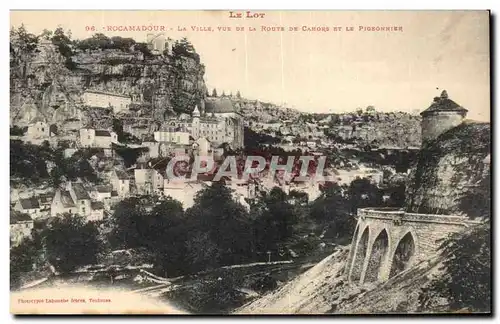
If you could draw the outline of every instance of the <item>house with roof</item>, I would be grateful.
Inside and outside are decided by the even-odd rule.
[[[115,170],[117,169],[113,170],[110,178],[113,189],[113,190],[117,192],[119,198],[124,198],[130,195],[131,183],[131,178],[129,174],[125,171],[121,170]]]
[[[51,206],[51,216],[54,217],[60,214],[68,213],[77,214],[88,217],[91,213],[91,200],[90,196],[87,191],[81,183],[72,182],[68,182],[64,188],[60,188],[56,190]]]
[[[37,116],[31,120],[28,125],[28,128],[25,134],[26,140],[28,141],[47,138],[50,136],[50,126],[45,120],[45,119],[39,116]]]
[[[45,192],[47,193],[42,193],[37,196],[36,197],[39,202],[40,206],[40,212],[44,215],[49,215],[51,206],[52,200],[54,196],[54,192]]]
[[[12,246],[15,246],[21,243],[23,239],[27,237],[31,237],[31,232],[34,226],[33,218],[29,215],[15,210],[10,211],[10,241]]]
[[[98,201],[104,201],[111,198],[112,196],[113,187],[110,185],[96,185],[91,189],[90,193],[89,193],[92,199]]]
[[[195,180],[191,182],[189,179],[183,180],[171,180],[165,177],[164,184],[164,190],[163,192],[164,196],[168,196],[181,202],[185,210],[186,209],[192,207],[194,204],[194,199],[198,191],[204,188],[210,184],[210,182],[203,182]]]
[[[228,143],[232,148],[239,148],[243,146],[243,134],[244,124],[242,115],[229,98],[211,98],[201,102],[200,108],[195,106],[191,116],[175,118],[170,119],[165,122],[164,127],[183,127],[189,131],[194,140],[203,137],[216,145],[224,143]]]
[[[41,207],[39,202],[37,198],[35,197],[32,197],[28,198],[20,198],[17,202],[14,207],[14,210],[19,211],[17,212],[25,213],[36,219],[43,216],[43,214],[41,211]]]
[[[141,145],[142,147],[146,147],[149,149],[147,153],[143,154],[145,156],[152,159],[152,158],[156,158],[160,156],[160,142],[156,141],[153,137],[146,137],[143,141]]]
[[[435,139],[446,130],[456,127],[462,123],[468,111],[449,98],[446,90],[443,90],[440,96],[435,98],[430,106],[420,114],[422,117],[421,125],[422,131],[422,140],[427,141]]]
[[[109,156],[112,151],[112,143],[118,143],[117,133],[107,130],[103,130],[88,128],[80,129],[79,136],[79,142],[81,147],[88,148],[99,148],[104,149],[105,154]]]
[[[139,167],[134,170],[135,184],[137,189],[137,193],[142,195],[159,194],[163,191],[164,177],[159,171],[152,168],[148,168],[144,166]]]
[[[91,204],[91,212],[89,216],[86,218],[90,221],[101,221],[104,219],[105,213],[105,203],[100,201],[92,201]]]
[[[189,145],[190,141],[190,136],[191,134],[188,129],[183,126],[178,126],[165,124],[160,127],[160,130],[154,132],[154,140],[157,142],[166,142],[178,144],[183,145]]]

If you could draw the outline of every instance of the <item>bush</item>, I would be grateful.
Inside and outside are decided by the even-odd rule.
[[[469,229],[465,232],[452,234],[440,246],[441,254],[444,258],[442,269],[444,272],[442,276],[433,280],[428,288],[423,289],[419,299],[422,309],[432,309],[433,304],[437,298],[444,298],[449,301],[449,311],[456,311],[464,308],[471,312],[491,312],[491,259],[491,239],[489,222]]]

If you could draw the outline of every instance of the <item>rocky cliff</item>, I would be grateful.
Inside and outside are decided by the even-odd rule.
[[[483,162],[490,153],[490,124],[465,121],[464,123],[442,134],[435,140],[424,144],[417,158],[417,164],[410,174],[406,205],[407,211],[419,213],[466,214],[470,216],[486,216],[473,214],[482,212],[479,207],[489,205],[484,200],[491,196],[487,182],[489,178],[489,165]]]
[[[163,120],[167,114],[189,112],[206,94],[206,87],[203,79],[205,68],[195,56],[176,53],[165,55],[152,55],[132,46],[130,49],[90,49],[82,50],[72,46],[71,52],[63,51],[54,41],[37,38],[28,46],[25,38],[11,34],[10,68],[11,94],[11,122],[25,124],[36,115],[43,116],[48,122],[61,123],[68,119],[81,118],[86,122],[90,117],[83,107],[81,96],[85,90],[90,89],[129,95],[138,107],[148,107],[143,113],[157,120]]]

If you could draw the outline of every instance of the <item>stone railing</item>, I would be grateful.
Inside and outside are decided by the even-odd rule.
[[[385,220],[389,220],[395,223],[409,222],[432,223],[456,225],[461,225],[466,227],[480,223],[480,221],[471,220],[465,216],[452,215],[432,214],[407,213],[401,209],[391,208],[364,208],[362,209],[358,209],[357,213],[359,218],[363,219],[368,218]]]

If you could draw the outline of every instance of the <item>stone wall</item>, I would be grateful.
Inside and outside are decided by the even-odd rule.
[[[436,111],[423,118],[421,123],[422,133],[422,141],[431,140],[436,138],[441,134],[452,128],[453,128],[461,124],[464,118],[464,116],[460,114],[455,111]]]
[[[435,254],[439,245],[436,241],[445,237],[450,233],[457,232],[468,226],[478,223],[461,216],[435,215],[408,213],[400,210],[378,209],[365,208],[358,210],[358,223],[351,247],[352,250],[347,264],[349,280],[354,283],[364,283],[368,281],[386,281],[390,276],[398,273],[391,273],[396,254],[396,264],[406,257],[405,253],[410,254],[408,260],[404,262],[404,267],[399,271],[404,271],[414,264],[428,259],[430,255]],[[397,249],[403,238],[405,238],[406,247],[410,247],[412,251],[400,252],[405,249]],[[368,238],[365,245],[364,240],[363,233],[367,233]]]

